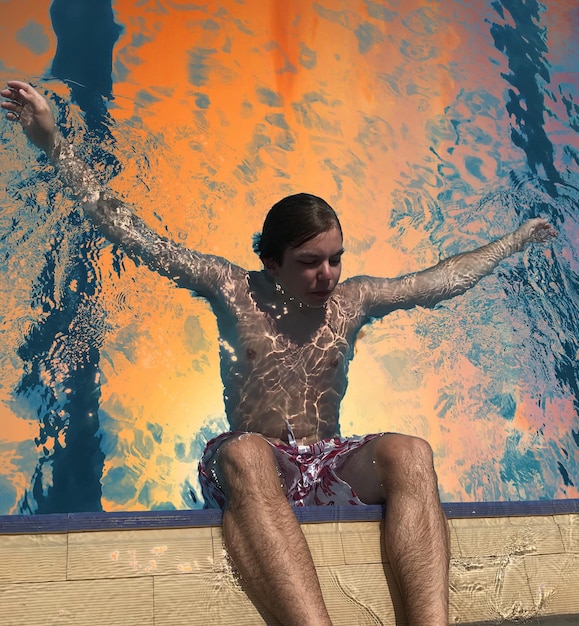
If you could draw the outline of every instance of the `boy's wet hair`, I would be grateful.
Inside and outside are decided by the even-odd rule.
[[[288,247],[296,248],[320,234],[337,227],[342,235],[341,226],[337,215],[330,205],[323,199],[307,193],[298,193],[284,198],[272,206],[265,219],[262,232],[254,235],[253,248],[261,259],[272,259],[281,266],[283,262],[284,253]]]

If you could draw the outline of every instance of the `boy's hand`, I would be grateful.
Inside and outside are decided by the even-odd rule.
[[[544,243],[556,237],[558,233],[552,225],[543,218],[534,218],[528,220],[522,224],[516,232],[520,235],[524,244],[533,243]]]
[[[51,147],[56,129],[54,118],[47,100],[35,89],[27,83],[20,81],[7,81],[7,87],[0,91],[1,96],[5,99],[0,105],[7,113],[7,119],[20,122],[27,137],[38,147],[48,153]]]

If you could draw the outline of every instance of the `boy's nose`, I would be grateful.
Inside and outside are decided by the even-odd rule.
[[[323,262],[319,267],[318,274],[318,278],[321,279],[330,279],[332,276],[330,266],[328,262]]]

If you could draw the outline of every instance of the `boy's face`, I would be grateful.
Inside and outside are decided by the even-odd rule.
[[[342,236],[337,226],[320,234],[296,248],[289,248],[285,251],[282,266],[270,259],[263,260],[268,271],[284,289],[287,294],[312,307],[321,307],[326,303],[338,283],[341,272],[341,258],[344,251]]]

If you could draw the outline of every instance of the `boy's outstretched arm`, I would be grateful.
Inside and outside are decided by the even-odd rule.
[[[416,306],[432,307],[439,302],[463,293],[493,271],[500,261],[522,250],[529,244],[546,242],[555,237],[558,233],[545,219],[535,218],[526,221],[515,231],[477,249],[450,257],[428,269],[394,279],[383,279],[367,277],[360,277],[359,282],[360,295],[366,312],[370,317],[380,317],[396,309],[406,309]]]
[[[7,113],[7,118],[20,124],[30,141],[44,151],[76,198],[81,202],[86,213],[112,243],[119,244],[128,255],[147,264],[153,270],[172,279],[180,285],[194,290],[201,295],[209,297],[218,295],[220,285],[225,278],[224,274],[233,271],[233,266],[222,259],[189,250],[153,231],[121,201],[108,192],[98,180],[89,165],[75,155],[73,147],[62,135],[57,127],[48,102],[34,87],[22,81],[8,81],[6,88],[0,91],[3,100],[1,106]]]
[[[62,135],[57,127],[48,102],[33,86],[21,81],[7,81],[7,87],[0,92],[4,100],[1,104],[2,108],[7,111],[7,118],[20,124],[28,139],[35,145],[46,153],[50,161],[57,169],[59,174],[90,216],[113,243],[123,244],[123,232],[115,232],[114,224],[109,224],[106,207],[101,207],[105,211],[98,211],[97,206],[102,195],[107,195],[104,186],[99,182],[90,166],[75,155],[74,148]]]

